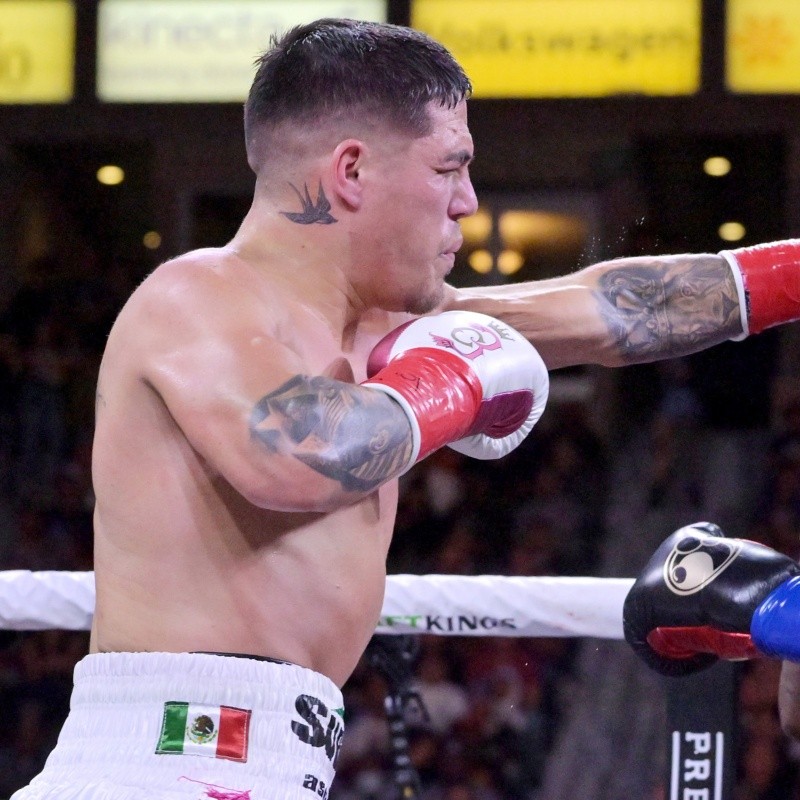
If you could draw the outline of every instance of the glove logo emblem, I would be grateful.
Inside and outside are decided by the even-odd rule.
[[[663,570],[664,581],[668,589],[675,594],[684,596],[698,592],[718,577],[733,561],[741,550],[741,543],[733,539],[722,539],[697,533],[692,533],[681,538],[673,548],[665,562]]]
[[[431,336],[437,346],[454,350],[463,357],[473,360],[479,357],[486,351],[493,351],[502,348],[501,338],[511,338],[503,335],[503,329],[497,330],[480,324],[476,323],[467,326],[459,327],[452,330],[450,334],[451,338],[440,336],[432,332]]]

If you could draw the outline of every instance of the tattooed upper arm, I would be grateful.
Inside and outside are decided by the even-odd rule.
[[[287,452],[316,471],[338,482],[347,491],[364,492],[372,490],[387,480],[397,476],[408,462],[412,451],[412,438],[410,426],[404,412],[387,395],[325,377],[297,375],[261,399],[253,409],[250,420],[250,435],[271,454]]]
[[[625,363],[638,363],[689,354],[726,340],[742,332],[737,289],[729,266],[721,257],[709,255],[687,255],[663,258],[627,259],[609,263],[599,278],[595,293],[601,314],[620,351],[620,356]]]

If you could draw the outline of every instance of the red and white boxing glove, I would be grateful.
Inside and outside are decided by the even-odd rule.
[[[532,345],[519,333],[504,323],[486,315],[465,311],[451,311],[407,322],[382,339],[370,354],[367,367],[368,379],[363,385],[385,392],[395,399],[406,412],[412,427],[414,444],[409,466],[447,444],[459,452],[480,459],[496,459],[508,453],[521,443],[543,412],[549,391],[549,377],[543,361]]]
[[[743,335],[760,332],[772,326],[800,319],[800,239],[792,239],[720,252],[731,266],[739,295]]]

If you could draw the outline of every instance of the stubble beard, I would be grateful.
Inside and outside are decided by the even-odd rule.
[[[424,315],[432,311],[441,304],[444,298],[444,285],[442,281],[434,290],[429,291],[425,294],[417,294],[407,299],[404,310],[408,313],[416,315]]]

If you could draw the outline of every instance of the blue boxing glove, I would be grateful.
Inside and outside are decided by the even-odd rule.
[[[623,610],[624,636],[636,653],[650,666],[663,674],[683,675],[708,667],[719,659],[738,660],[765,655],[800,661],[800,565],[790,558],[766,546],[745,540],[727,538],[717,526],[706,522],[683,527],[666,539],[656,551],[626,597]]]
[[[753,642],[760,651],[766,655],[793,661],[800,661],[800,575],[796,575],[777,587],[760,603],[753,616],[751,623],[751,634]]]

